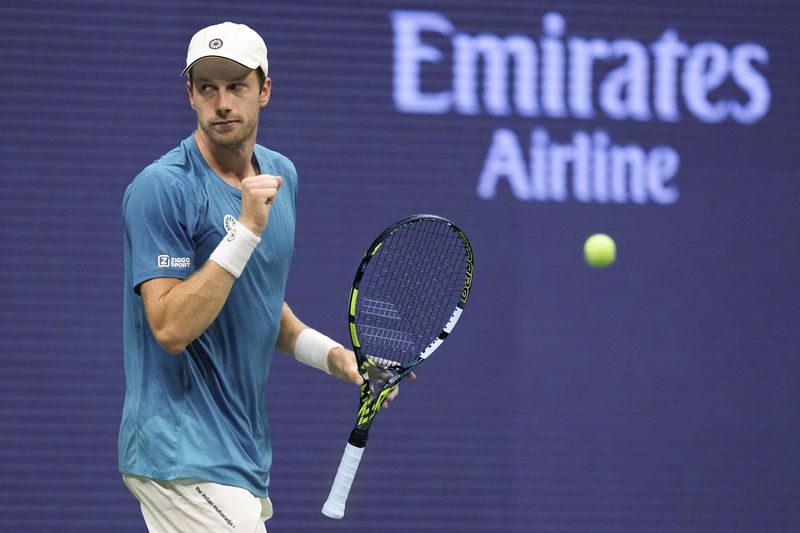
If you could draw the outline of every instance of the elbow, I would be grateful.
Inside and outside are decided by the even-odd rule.
[[[180,337],[177,333],[166,328],[153,331],[155,339],[161,348],[171,355],[176,356],[181,354],[186,348],[190,342]]]
[[[173,356],[177,356],[183,353],[183,352],[188,345],[180,343],[169,344],[165,344],[159,343],[164,350],[168,353]]]

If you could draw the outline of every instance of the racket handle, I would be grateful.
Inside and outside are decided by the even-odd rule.
[[[358,467],[365,447],[357,447],[348,443],[343,454],[335,479],[328,497],[322,508],[322,514],[330,518],[339,519],[343,518],[345,510],[345,505]]]

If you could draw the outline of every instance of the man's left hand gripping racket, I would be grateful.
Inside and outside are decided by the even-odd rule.
[[[469,297],[473,271],[473,253],[466,235],[449,220],[434,215],[415,215],[397,222],[385,230],[368,248],[356,273],[349,300],[349,325],[352,344],[364,382],[360,389],[360,403],[355,427],[351,433],[328,498],[321,511],[325,515],[339,520],[344,516],[345,504],[368,437],[368,430],[385,399],[409,373],[437,349],[455,326]],[[370,379],[368,369],[381,369],[382,379]]]

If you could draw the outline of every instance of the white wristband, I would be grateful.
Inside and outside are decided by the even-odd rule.
[[[210,256],[209,259],[221,266],[235,277],[239,278],[245,266],[261,239],[243,225],[237,222],[230,230]]]
[[[342,345],[321,333],[311,328],[307,328],[302,331],[297,338],[294,351],[296,360],[330,374],[327,360],[328,354],[332,348],[342,347]]]

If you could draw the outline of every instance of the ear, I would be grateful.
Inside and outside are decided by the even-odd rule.
[[[193,99],[192,81],[187,81],[186,86],[190,104],[191,108],[196,110],[196,108]]]
[[[271,79],[268,77],[266,77],[259,97],[260,108],[266,106],[269,100],[271,92]]]

